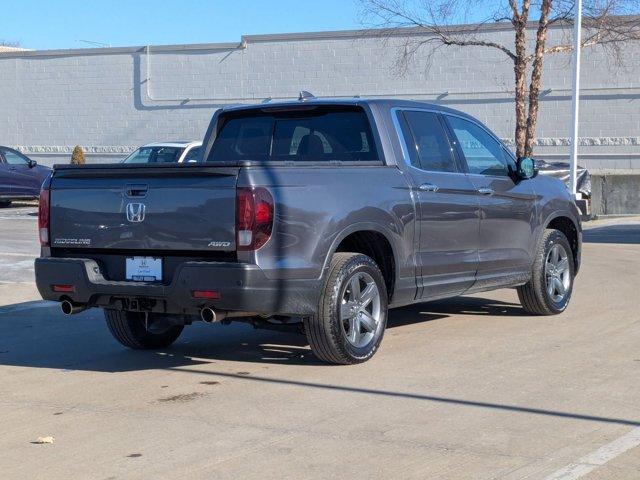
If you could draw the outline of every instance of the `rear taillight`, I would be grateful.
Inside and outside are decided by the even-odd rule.
[[[43,246],[48,246],[50,241],[49,236],[50,205],[50,189],[42,189],[40,192],[39,201],[38,220],[38,224],[40,244]]]
[[[274,217],[274,203],[272,195],[264,188],[259,187],[253,188],[242,187],[237,189],[236,204],[236,241],[238,250],[256,250],[263,246],[271,236]]]

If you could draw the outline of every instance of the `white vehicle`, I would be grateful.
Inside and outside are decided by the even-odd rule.
[[[195,163],[200,162],[202,141],[194,141],[192,142],[159,142],[147,144],[137,149],[121,162],[124,163],[138,163],[142,164],[153,163]]]

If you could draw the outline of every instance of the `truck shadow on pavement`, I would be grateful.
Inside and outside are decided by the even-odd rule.
[[[583,235],[583,243],[602,243],[625,244],[640,244],[640,224],[623,224],[621,225],[612,225],[592,228],[584,230]]]
[[[193,325],[172,348],[158,352],[143,352],[124,349],[112,339],[99,311],[91,310],[72,317],[62,317],[56,306],[42,302],[28,302],[7,307],[0,307],[0,367],[23,367],[59,370],[57,374],[72,374],[76,371],[88,371],[109,373],[163,369],[195,375],[212,380],[199,383],[216,385],[220,379],[246,382],[246,386],[263,384],[280,385],[394,398],[406,401],[421,401],[560,418],[573,420],[640,427],[640,421],[622,418],[598,416],[587,414],[432,395],[427,392],[406,392],[309,381],[295,376],[276,376],[229,370],[229,362],[248,362],[323,366],[311,353],[304,336],[268,331],[255,331],[248,325]],[[446,318],[451,314],[482,314],[506,317],[522,315],[520,308],[514,304],[475,297],[461,297],[451,300],[429,303],[393,310],[388,326],[391,330],[412,324],[421,324]],[[109,382],[108,377],[104,377],[103,382]]]
[[[160,351],[134,351],[123,348],[113,339],[107,329],[100,310],[94,309],[69,317],[60,314],[57,304],[45,302],[27,302],[0,308],[0,365],[50,369],[113,372],[174,368],[222,362],[239,362],[326,366],[313,356],[304,335],[263,330],[255,330],[247,324],[237,323],[229,325],[208,325],[198,322],[186,327],[180,339],[170,348]],[[422,324],[446,318],[451,315],[474,315],[519,316],[524,314],[518,305],[477,297],[460,297],[450,300],[427,303],[391,310],[388,323],[388,332],[413,324]]]

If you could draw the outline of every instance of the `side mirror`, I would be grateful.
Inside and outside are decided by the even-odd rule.
[[[33,168],[37,166],[37,162],[34,160],[29,159],[28,162],[28,166],[29,168]]]
[[[516,172],[517,176],[521,179],[529,179],[534,177],[538,174],[533,158],[529,157],[519,157],[517,160],[517,168]]]

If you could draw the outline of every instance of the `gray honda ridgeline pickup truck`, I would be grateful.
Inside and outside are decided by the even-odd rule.
[[[383,338],[389,308],[499,288],[516,288],[525,312],[538,315],[559,314],[567,307],[580,263],[581,227],[578,210],[562,181],[538,175],[530,158],[516,159],[487,127],[463,112],[411,100],[317,99],[223,108],[215,113],[204,138],[202,163],[178,164],[57,166],[44,184],[40,201],[39,228],[42,251],[35,263],[37,286],[44,299],[61,302],[62,311],[70,315],[91,307],[103,307],[109,331],[125,346],[138,349],[167,348],[192,321],[218,322],[243,321],[264,328],[304,331],[315,355],[325,361],[344,365],[365,361],[375,354]]]

